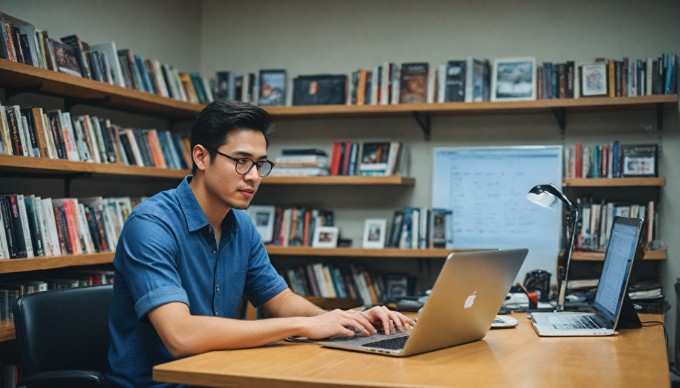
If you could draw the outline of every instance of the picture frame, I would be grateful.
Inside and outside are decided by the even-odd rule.
[[[658,144],[637,144],[635,145],[621,145],[621,157],[622,177],[658,177]]]
[[[293,105],[342,105],[346,103],[347,89],[347,75],[343,74],[337,75],[309,75],[296,77],[293,82]]]
[[[265,106],[282,106],[286,105],[287,83],[287,75],[286,70],[280,69],[275,69],[273,70],[260,70],[259,75],[258,105]]]
[[[314,231],[312,246],[316,248],[336,248],[339,235],[339,227],[323,226],[318,226]]]
[[[520,58],[507,58],[495,59],[493,64],[491,96],[491,101],[513,101],[536,100],[536,86],[537,82],[536,67],[536,61],[534,57],[522,57]]]
[[[391,273],[386,275],[385,280],[387,297],[391,300],[396,300],[400,298],[407,297],[410,293],[410,284],[408,275],[399,273]]]
[[[386,219],[366,219],[365,223],[362,247],[366,249],[381,249],[385,247],[386,233],[386,227],[387,223]]]
[[[249,215],[262,239],[265,244],[273,241],[274,237],[275,205],[252,205],[247,208],[246,212]]]
[[[581,94],[583,97],[598,96],[606,96],[608,88],[607,75],[607,66],[603,63],[598,63],[596,64],[582,65],[581,70]]]

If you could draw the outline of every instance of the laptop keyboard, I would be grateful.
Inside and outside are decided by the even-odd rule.
[[[367,343],[362,345],[364,347],[369,347],[385,349],[392,350],[401,350],[405,345],[409,336],[399,336],[401,337],[390,338],[372,342]]]
[[[581,316],[577,315],[573,316],[569,315],[556,315],[551,322],[556,329],[561,330],[589,329],[601,329],[606,327],[590,316]]]

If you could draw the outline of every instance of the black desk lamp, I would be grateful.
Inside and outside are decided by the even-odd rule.
[[[567,209],[566,222],[567,220],[567,229],[570,233],[569,243],[567,247],[566,260],[566,267],[562,276],[562,282],[559,290],[556,309],[560,311],[564,310],[564,306],[567,288],[568,279],[571,257],[575,237],[576,227],[576,223],[578,216],[578,211],[577,207],[573,205],[561,191],[551,184],[541,184],[533,187],[527,195],[527,199],[543,207],[550,208],[556,204],[556,199],[560,200],[566,205]]]

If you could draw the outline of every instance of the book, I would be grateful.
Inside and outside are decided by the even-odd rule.
[[[485,59],[468,58],[466,65],[466,79],[465,83],[466,89],[465,97],[465,102],[473,102],[490,101],[490,88],[491,78],[490,80],[491,66],[489,60]]]
[[[9,106],[5,107],[8,127],[12,148],[12,154],[18,156],[28,156],[28,149],[24,137],[23,127],[21,121],[21,115],[19,110],[19,106]]]
[[[38,201],[34,195],[25,195],[23,198],[26,217],[26,222],[28,226],[29,236],[34,256],[45,256],[44,241],[40,218],[40,213],[42,213],[42,208],[38,205]]]
[[[235,73],[232,71],[218,71],[216,74],[216,88],[214,94],[216,98],[226,98],[231,100],[235,99],[236,94],[235,89]]]
[[[383,142],[365,142],[362,144],[360,161],[358,170],[361,175],[391,175],[395,172],[398,159],[400,144],[399,142],[381,141]]]
[[[466,69],[467,61],[463,60],[452,60],[447,62],[445,69],[445,77],[444,88],[445,92],[443,102],[465,102],[466,80]]]
[[[286,70],[278,69],[274,69],[270,70],[260,70],[259,75],[259,83],[258,104],[265,106],[279,106],[286,105],[287,79],[287,75]]]
[[[78,65],[80,69],[80,73],[83,77],[91,79],[93,78],[91,66],[88,56],[89,47],[87,43],[83,42],[78,36],[74,34],[75,35],[69,35],[61,38],[61,41],[65,44],[71,47],[76,58]]]
[[[56,40],[50,40],[50,43],[54,50],[55,56],[55,60],[59,72],[61,72],[79,77],[82,77],[81,69],[79,64],[79,60],[76,52],[72,46]]]
[[[427,100],[427,90],[429,70],[429,64],[424,62],[420,62],[418,63],[404,63],[401,65],[400,82],[400,94],[399,103],[425,103]]]
[[[347,76],[343,74],[339,75],[334,75],[322,74],[320,75],[305,75],[296,77],[293,81],[293,105],[322,105],[345,104],[346,100],[347,80]]]
[[[122,68],[119,60],[117,47],[115,41],[112,41],[103,43],[90,45],[90,50],[105,53],[108,63],[108,67],[110,70],[112,84],[122,87],[126,87],[126,83],[124,77]]]
[[[7,247],[9,258],[14,258],[25,257],[25,246],[22,246],[18,240],[17,233],[15,230],[15,224],[16,222],[15,215],[12,210],[11,201],[9,197],[11,195],[0,195],[0,210],[2,211],[4,234],[6,238]]]

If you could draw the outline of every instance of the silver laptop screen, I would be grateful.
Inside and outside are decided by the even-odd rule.
[[[595,308],[602,312],[612,324],[616,323],[622,303],[633,261],[640,231],[640,219],[617,218],[613,225],[605,257],[602,275],[601,275],[594,303]]]

